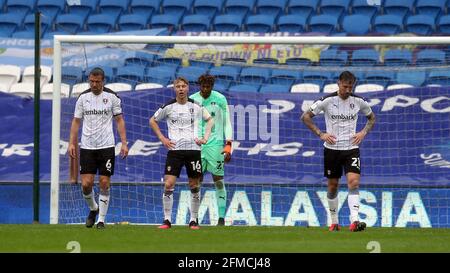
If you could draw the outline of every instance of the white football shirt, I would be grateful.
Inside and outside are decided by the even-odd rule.
[[[114,116],[122,114],[121,101],[117,94],[108,88],[104,88],[102,92],[98,95],[96,95],[89,89],[80,94],[76,103],[74,117],[79,118],[83,120],[82,129],[82,134],[80,148],[93,150],[114,147],[115,143],[112,120]]]
[[[324,112],[326,125],[326,132],[335,136],[336,138],[336,143],[332,145],[325,142],[324,145],[327,148],[337,150],[350,150],[359,147],[352,144],[353,139],[352,138],[356,132],[356,128],[359,112],[366,116],[370,115],[372,112],[371,108],[366,100],[356,95],[352,94],[345,100],[341,99],[336,92],[334,92],[316,101],[311,105],[309,110],[315,115],[317,115],[322,111]]]
[[[172,150],[201,150],[200,146],[196,144],[194,139],[198,137],[199,122],[203,119],[208,120],[212,117],[207,110],[196,103],[191,98],[184,104],[180,104],[174,99],[169,102],[157,110],[153,116],[156,121],[166,120],[168,131],[168,138],[175,143],[175,148]]]

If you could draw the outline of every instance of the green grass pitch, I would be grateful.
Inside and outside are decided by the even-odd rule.
[[[152,225],[107,225],[105,230],[89,229],[81,225],[61,225],[25,224],[23,225],[0,225],[0,252],[21,253],[68,253],[68,243],[72,241],[78,242],[82,253],[201,253],[298,253],[305,252],[320,253],[324,252],[363,253],[368,253],[374,250],[371,245],[379,243],[379,251],[383,253],[404,252],[450,252],[450,228],[369,228],[362,232],[351,232],[344,226],[340,232],[328,232],[326,227],[264,227],[230,226],[223,227],[207,226],[202,226],[200,230],[191,230],[186,226],[174,226],[168,230],[161,230]]]

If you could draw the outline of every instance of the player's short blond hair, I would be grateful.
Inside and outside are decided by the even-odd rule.
[[[185,78],[180,76],[181,77],[177,77],[173,82],[174,86],[175,85],[179,82],[181,81],[187,84],[188,85],[189,85],[189,81]]]

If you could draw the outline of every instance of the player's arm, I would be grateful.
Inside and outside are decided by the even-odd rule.
[[[230,117],[227,100],[225,98],[224,104],[222,109],[224,118],[224,123],[223,125],[225,129],[224,131],[226,143],[222,152],[223,155],[224,153],[224,159],[225,163],[227,163],[231,160],[232,146],[232,129]]]
[[[310,110],[306,111],[302,114],[301,119],[306,126],[315,134],[320,137],[320,139],[330,144],[335,144],[336,140],[335,136],[332,135],[325,132],[323,132],[317,127],[313,121],[313,117],[316,115]]]
[[[80,118],[74,117],[72,121],[70,132],[69,144],[68,149],[68,153],[70,157],[75,158],[77,157],[77,148],[76,148],[78,145],[78,133],[81,122],[81,120]]]
[[[373,127],[375,123],[376,118],[373,112],[370,113],[370,114],[365,117],[367,117],[367,121],[365,126],[360,132],[356,133],[353,137],[353,144],[357,145],[360,144],[365,137],[368,133]]]
[[[153,117],[151,117],[149,121],[150,126],[155,134],[162,143],[166,148],[171,149],[175,148],[175,143],[169,139],[165,137],[162,133],[158,124],[155,118]]]
[[[121,141],[121,151],[120,153],[122,158],[125,158],[128,154],[128,150],[126,133],[125,122],[122,114],[118,115],[116,115],[115,118],[117,125],[117,130],[118,130]]]
[[[208,141],[209,137],[211,133],[212,128],[214,124],[214,120],[213,118],[206,109],[207,108],[202,108],[202,118],[208,123],[206,123],[204,136],[200,139],[196,139],[195,142],[199,145],[206,144]]]

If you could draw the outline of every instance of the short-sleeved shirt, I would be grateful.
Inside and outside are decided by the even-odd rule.
[[[228,106],[227,100],[225,96],[218,92],[213,90],[208,98],[203,98],[200,93],[200,91],[193,94],[189,97],[198,103],[208,111],[214,119],[214,125],[211,131],[211,134],[207,143],[201,146],[205,147],[210,146],[224,146],[224,140],[231,140],[232,136],[232,131]],[[199,122],[202,130],[198,132],[203,136],[205,132],[206,121]]]
[[[166,120],[168,131],[168,138],[175,143],[175,147],[171,150],[201,150],[201,147],[195,143],[195,138],[198,138],[199,134],[198,133],[199,123],[202,119],[209,120],[211,116],[206,109],[202,107],[191,99],[190,99],[184,104],[179,104],[175,98],[158,109],[153,116],[156,121]]]
[[[311,105],[309,110],[315,115],[319,114],[322,110],[324,112],[326,125],[326,132],[336,136],[336,143],[332,145],[325,142],[324,146],[330,149],[339,150],[351,150],[359,147],[356,145],[352,144],[353,139],[351,138],[355,135],[359,111],[366,116],[370,115],[372,111],[370,106],[366,100],[356,95],[352,94],[345,100],[344,100],[339,97],[337,92],[334,92],[316,101]]]
[[[82,129],[82,134],[80,148],[94,150],[114,147],[115,143],[112,120],[114,116],[122,114],[121,100],[117,94],[108,88],[104,88],[102,92],[98,95],[96,95],[89,89],[80,94],[76,103],[74,117],[79,118],[83,120]]]

